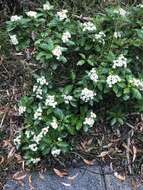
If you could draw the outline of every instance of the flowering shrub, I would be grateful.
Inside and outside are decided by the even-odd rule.
[[[34,75],[33,91],[29,92],[27,96],[22,97],[19,106],[19,114],[24,117],[24,127],[19,133],[14,141],[15,145],[23,152],[24,156],[28,163],[36,163],[40,161],[40,158],[45,157],[50,153],[54,156],[70,151],[72,147],[70,138],[74,135],[87,131],[94,126],[95,122],[98,122],[104,114],[111,124],[115,126],[123,125],[126,121],[126,115],[131,112],[136,111],[141,112],[143,100],[143,77],[142,73],[143,53],[143,6],[132,7],[126,10],[120,7],[106,9],[103,14],[97,13],[94,18],[85,19],[81,18],[79,19],[69,14],[67,10],[55,11],[53,6],[48,2],[42,6],[44,7],[37,10],[37,12],[33,11],[26,12],[24,16],[12,16],[10,21],[8,21],[8,30],[11,42],[15,47],[17,51],[24,51],[27,49],[32,49],[32,60],[40,66]]]

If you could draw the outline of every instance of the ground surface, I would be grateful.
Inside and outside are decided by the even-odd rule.
[[[4,190],[143,190],[143,186],[140,185],[139,182],[134,183],[134,185],[132,184],[130,179],[128,179],[122,182],[120,181],[112,175],[109,174],[109,172],[107,176],[107,168],[104,169],[98,166],[89,166],[91,167],[81,166],[83,167],[69,169],[68,174],[67,176],[61,177],[60,177],[49,172],[43,173],[44,174],[34,173],[28,174],[24,179],[23,183],[18,184],[16,181],[10,180],[8,181],[4,187]]]

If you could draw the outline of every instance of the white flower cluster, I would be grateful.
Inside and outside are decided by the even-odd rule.
[[[71,100],[72,102],[73,98],[73,97],[69,95],[63,95],[64,100],[65,104],[69,104]]]
[[[45,77],[43,76],[38,78],[37,79],[37,83],[40,85],[34,85],[33,88],[33,92],[37,95],[35,96],[39,99],[40,99],[44,98],[42,96],[43,91],[42,90],[42,86],[44,85],[48,85],[48,83]]]
[[[61,150],[56,148],[55,146],[53,149],[52,147],[51,154],[55,157],[57,157],[61,152]]]
[[[83,31],[92,31],[90,32],[95,31],[96,31],[96,27],[94,23],[93,25],[93,23],[89,21],[90,22],[86,22],[81,24],[83,28]]]
[[[114,13],[116,13],[122,16],[126,16],[127,12],[122,8],[121,8],[114,10]]]
[[[96,35],[94,36],[96,40],[97,40],[101,43],[105,44],[104,36],[105,37],[106,37],[105,33],[102,31],[101,30],[98,34],[94,34]]]
[[[35,111],[34,115],[34,119],[37,120],[37,119],[40,120],[42,119],[42,109],[40,105],[36,111]]]
[[[18,112],[19,110],[19,115],[21,115],[26,111],[26,107],[21,105],[22,106],[19,106]]]
[[[92,68],[88,74],[89,77],[92,81],[97,82],[98,80],[98,76],[95,68]]]
[[[10,19],[13,23],[14,22],[21,20],[21,16],[14,15],[10,17],[12,18]]]
[[[122,33],[119,31],[115,31],[113,35],[115,38],[121,38],[122,37]]]
[[[71,37],[71,36],[70,32],[67,31],[63,33],[62,39],[63,43],[64,43],[68,42]]]
[[[56,119],[54,117],[53,120],[50,124],[53,129],[57,129],[58,128],[58,124]]]
[[[34,144],[31,144],[28,146],[30,150],[33,150],[31,151],[36,152],[38,148],[36,143],[32,143]]]
[[[19,43],[16,35],[10,35],[10,39],[12,44],[15,45],[17,45]]]
[[[37,95],[35,96],[39,99],[42,99],[43,98],[42,95],[42,87],[40,86],[34,85],[33,88],[33,92]]]
[[[96,114],[92,112],[91,111],[90,116],[86,117],[84,122],[82,123],[85,125],[89,125],[87,126],[93,127],[94,123],[95,123],[96,115]]]
[[[33,11],[28,11],[30,12],[26,12],[27,16],[35,18],[37,17],[37,12]]]
[[[38,158],[30,158],[28,161],[28,163],[31,163],[36,164],[42,159]]]
[[[45,102],[45,105],[48,106],[55,108],[57,104],[57,102],[55,100],[55,96],[53,95],[48,95]]]
[[[37,84],[38,82],[41,86],[45,85],[48,85],[48,83],[45,77],[43,76],[38,78],[37,79]]]
[[[16,147],[18,149],[21,143],[21,133],[19,133],[19,136],[18,134],[14,140],[14,144]]]
[[[108,85],[110,88],[115,84],[121,81],[121,78],[117,75],[110,75],[108,76],[106,81]]]
[[[129,81],[140,90],[143,91],[143,81],[142,81],[139,79],[134,78],[131,80]]]
[[[56,56],[57,59],[59,59],[62,54],[62,47],[58,46],[56,46],[52,51],[53,55]]]
[[[93,93],[95,92],[86,88],[84,88],[81,93],[80,98],[82,101],[87,102],[94,99],[94,96],[96,96],[96,93]]]
[[[46,10],[44,11],[49,10],[53,9],[53,6],[49,4],[51,3],[47,2],[44,4],[43,5],[43,10]]]
[[[67,18],[67,15],[68,11],[66,10],[61,10],[63,11],[57,12],[57,15],[60,21],[61,20],[62,21]]]
[[[39,144],[43,137],[44,136],[48,133],[49,129],[49,126],[48,126],[44,128],[43,127],[41,131],[38,135],[34,135],[33,137],[33,141],[37,144]]]
[[[114,60],[113,63],[113,68],[119,67],[123,67],[126,68],[127,66],[127,57],[126,59],[122,53],[118,58],[119,59]]]

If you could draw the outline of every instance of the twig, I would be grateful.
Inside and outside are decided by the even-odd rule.
[[[6,116],[6,114],[5,112],[3,116],[0,124],[0,128],[2,128],[3,123]]]

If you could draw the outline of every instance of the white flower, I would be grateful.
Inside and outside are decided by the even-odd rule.
[[[13,45],[17,45],[19,43],[16,35],[10,35],[11,42]]]
[[[43,127],[41,132],[44,136],[45,135],[47,134],[49,130],[49,126],[48,126],[44,128]]]
[[[33,141],[37,143],[38,145],[39,143],[42,139],[43,138],[43,134],[42,133],[38,133],[40,134],[36,136],[35,134],[33,137]]]
[[[32,144],[28,146],[29,148],[30,149],[35,152],[36,150],[37,152],[38,147],[37,149],[37,144],[33,143],[35,144]]]
[[[39,105],[39,108],[35,111],[34,115],[34,119],[37,120],[37,119],[40,120],[42,119],[41,115],[42,117],[42,109]]]
[[[69,95],[63,95],[64,100],[66,104],[69,104],[71,100],[72,102],[73,98],[73,97]]]
[[[80,98],[82,101],[87,102],[94,99],[94,96],[96,96],[96,93],[93,93],[95,92],[86,88],[84,88],[81,93]]]
[[[127,12],[122,8],[121,8],[114,10],[114,13],[116,13],[122,16],[126,16]]]
[[[86,117],[84,122],[82,123],[85,125],[89,125],[87,126],[93,127],[93,126],[95,122],[96,114],[92,112],[91,111],[90,116]]]
[[[40,160],[40,158],[29,158],[31,159],[27,162],[30,163],[37,164]]]
[[[53,9],[53,6],[49,4],[51,3],[47,2],[44,4],[43,5],[43,10],[49,10]]]
[[[98,34],[94,34],[96,35],[94,36],[96,40],[97,40],[101,43],[105,44],[104,36],[105,37],[106,37],[105,33],[102,31],[101,30]],[[93,39],[93,41],[94,41],[94,40]]]
[[[69,11],[65,10],[61,10],[63,11],[57,12],[57,16],[59,17],[59,21],[60,19],[61,21],[67,18],[67,12]]]
[[[44,98],[42,96],[42,91],[43,93],[41,86],[34,85],[33,88],[33,92],[37,95],[35,96],[39,99],[40,99]]]
[[[98,76],[95,68],[92,68],[88,74],[89,77],[92,81],[97,82],[98,80]]]
[[[130,80],[130,84],[131,83],[135,86],[140,90],[143,91],[143,81],[140,80],[140,79],[132,78],[134,79]]]
[[[85,125],[89,125],[91,128],[93,126],[95,121],[94,120],[93,118],[88,117],[86,118],[85,119],[85,120],[83,124]]]
[[[28,130],[25,132],[26,138],[30,138],[31,135],[31,131]]]
[[[56,46],[52,51],[53,55],[57,57],[58,60],[62,54],[62,48],[60,46]]]
[[[12,22],[21,20],[21,16],[13,15],[15,16],[11,16],[11,19],[10,19]]]
[[[42,140],[43,136],[44,136],[48,133],[49,129],[49,125],[48,127],[42,128],[41,132],[37,135],[34,135],[33,137],[33,141],[37,143],[38,145],[41,140]]]
[[[56,119],[54,118],[52,122],[50,123],[53,129],[57,129],[58,128],[58,124]]]
[[[113,63],[113,68],[119,67],[123,67],[126,68],[127,66],[127,57],[126,59],[122,53],[118,58],[119,59],[114,60]]]
[[[19,115],[21,115],[26,111],[26,107],[24,106],[19,106],[19,110],[17,111],[19,111]]]
[[[19,136],[18,134],[14,140],[14,144],[16,147],[18,149],[21,143],[21,134],[19,132]]]
[[[51,151],[51,154],[55,157],[57,157],[61,152],[61,150],[54,147]]]
[[[110,75],[108,76],[106,81],[108,85],[110,88],[115,84],[121,81],[121,78],[117,75]]]
[[[122,33],[119,31],[115,31],[113,35],[115,38],[121,38],[122,37]]]
[[[26,13],[27,15],[27,16],[35,18],[37,17],[37,12],[33,11],[30,11]]]
[[[93,23],[89,21],[90,22],[86,22],[81,24],[83,28],[83,31],[92,31],[90,32],[95,31],[96,31],[96,27]]]
[[[63,43],[64,43],[68,42],[71,37],[71,36],[70,32],[67,31],[63,33],[62,39]]]
[[[44,84],[48,85],[48,83],[45,77],[43,76],[38,78],[37,79],[37,83],[39,83],[42,87]]]
[[[93,112],[90,113],[91,118],[95,118],[94,119],[97,117],[95,113]]]
[[[55,100],[55,96],[53,95],[48,95],[46,99],[45,104],[46,106],[50,106],[54,108],[56,107],[57,103]]]
[[[143,8],[143,4],[140,4],[136,7]]]

